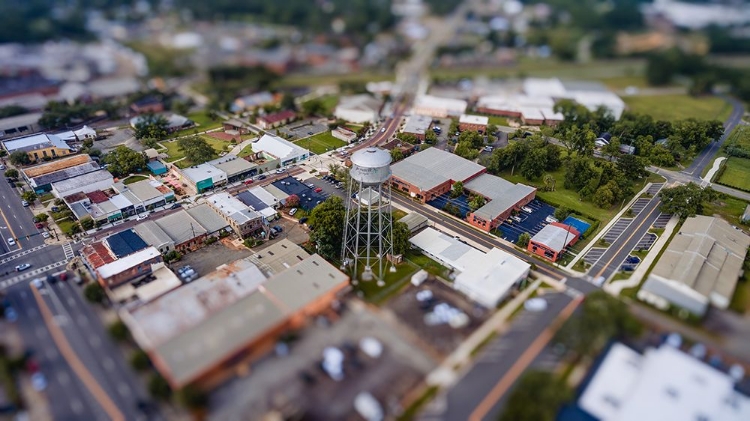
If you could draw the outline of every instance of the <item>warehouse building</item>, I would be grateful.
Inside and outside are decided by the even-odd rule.
[[[432,118],[427,116],[413,114],[407,118],[402,130],[402,133],[412,135],[416,137],[420,142],[424,142],[427,131],[431,128],[432,124]]]
[[[421,95],[416,98],[411,113],[423,115],[435,118],[458,117],[466,112],[468,105],[466,101],[458,99],[446,98],[439,97],[428,95]]]
[[[536,188],[521,184],[515,184],[496,176],[488,174],[481,175],[464,184],[464,190],[476,195],[482,196],[487,201],[485,205],[468,214],[466,220],[472,225],[484,231],[489,232],[496,228],[509,218],[514,210],[519,210],[535,198]]]
[[[61,181],[81,175],[96,171],[100,169],[99,164],[91,160],[90,156],[84,154],[69,157],[39,165],[23,169],[20,172],[31,188],[38,193],[42,193],[51,191],[53,183]]]
[[[554,262],[558,260],[562,255],[566,248],[575,244],[581,235],[576,229],[571,226],[557,222],[554,222],[547,225],[531,238],[527,246],[527,250],[532,253]]]
[[[714,217],[702,216],[687,218],[654,267],[638,294],[638,298],[664,309],[671,305],[685,309],[698,316],[703,316],[708,309],[709,304],[724,310],[728,307],[734,293],[750,243],[750,237],[723,220]]]

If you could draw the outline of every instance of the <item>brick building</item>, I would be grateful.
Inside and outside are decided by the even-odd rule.
[[[485,133],[487,126],[489,122],[489,118],[485,116],[470,115],[464,114],[459,117],[459,129],[462,131],[477,131],[475,132]]]
[[[472,225],[486,232],[490,232],[509,218],[514,210],[519,210],[535,198],[536,188],[521,184],[514,184],[502,178],[488,174],[483,174],[464,184],[464,190],[472,194],[479,195],[485,198],[486,204],[467,215],[466,220]]]
[[[573,245],[578,241],[580,234],[576,229],[571,226],[556,222],[554,222],[546,226],[531,238],[527,247],[528,251],[554,262],[556,262],[566,248]]]

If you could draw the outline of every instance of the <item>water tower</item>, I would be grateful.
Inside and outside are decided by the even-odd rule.
[[[387,270],[395,271],[395,267],[388,259],[393,253],[390,179],[391,173],[390,167],[391,157],[388,151],[373,147],[356,151],[351,157],[351,164],[344,230],[342,258],[342,269],[351,274],[352,283],[356,285],[360,280],[369,281],[375,279],[380,286],[384,285],[384,278]]]

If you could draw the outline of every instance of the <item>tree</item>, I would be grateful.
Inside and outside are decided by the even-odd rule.
[[[531,238],[530,234],[526,232],[522,232],[519,236],[516,242],[516,245],[522,248],[526,248]]]
[[[294,96],[287,92],[285,92],[280,102],[280,105],[282,109],[287,109],[296,111],[296,105]]]
[[[178,139],[178,149],[184,153],[187,160],[194,164],[201,164],[210,160],[217,156],[217,151],[204,139],[198,136],[191,136],[189,137]]]
[[[123,145],[121,145],[116,147],[113,151],[104,156],[103,160],[108,166],[108,170],[116,176],[125,176],[143,168],[146,164],[146,159],[144,155],[129,148]]]
[[[129,335],[129,331],[126,325],[122,321],[118,319],[118,320],[114,322],[108,327],[108,331],[110,335],[116,340],[121,342],[126,340]]]
[[[404,154],[403,153],[400,149],[396,148],[395,148],[390,151],[391,158],[394,163],[399,161],[403,159],[404,158]]]
[[[287,197],[285,204],[286,207],[291,208],[299,206],[300,201],[299,197],[296,194],[292,194]]]
[[[666,214],[673,214],[678,216],[682,219],[704,213],[704,203],[716,200],[718,193],[709,187],[703,188],[693,183],[689,184],[666,189],[664,189],[658,194],[661,199],[660,211]]]
[[[41,213],[34,216],[34,222],[40,222],[38,223],[45,222],[49,219],[50,216],[46,213]]]
[[[584,187],[591,180],[596,177],[596,173],[589,158],[574,158],[567,162],[564,183],[565,188],[578,191]]]
[[[147,388],[152,397],[161,400],[166,400],[170,398],[172,391],[169,385],[165,379],[160,375],[154,372],[149,378]]]
[[[545,371],[531,371],[523,375],[517,385],[513,390],[498,421],[554,421],[562,405],[574,397],[568,385],[554,373]]]
[[[459,142],[454,150],[455,154],[469,160],[473,160],[477,158],[479,154],[478,150],[473,148],[472,144],[469,142]]]
[[[404,222],[394,221],[392,226],[393,236],[393,251],[395,255],[403,255],[408,251],[410,247],[409,238],[411,234],[408,227]]]
[[[458,142],[459,144],[463,143],[467,143],[471,145],[471,148],[478,149],[482,147],[484,143],[484,139],[482,135],[475,131],[468,130],[461,133],[458,137]]]
[[[339,174],[340,171],[342,167],[339,165],[334,163],[328,164],[329,174],[335,178],[338,178]]]
[[[151,139],[162,140],[166,138],[168,134],[169,122],[162,116],[149,113],[150,114],[145,114],[139,117],[139,121],[135,126],[134,136],[139,140],[148,138]]]
[[[23,165],[27,165],[31,163],[31,160],[26,152],[18,150],[10,154],[10,162],[14,165],[18,166]]]
[[[520,173],[528,180],[534,180],[539,178],[545,172],[547,165],[547,152],[543,149],[538,148],[536,149],[532,149],[525,159],[523,161],[520,168]]]
[[[411,144],[415,144],[420,143],[418,138],[413,134],[409,133],[402,133],[397,133],[396,137],[400,140]]]
[[[550,191],[555,191],[555,189],[556,179],[550,174],[545,174],[543,178],[544,188],[543,186],[543,191],[552,192]]]
[[[31,191],[24,191],[21,195],[22,199],[28,202],[29,203],[33,203],[37,198],[37,194],[33,191],[29,190]]]
[[[593,199],[594,204],[601,208],[607,208],[611,207],[615,199],[615,193],[612,187],[609,183],[607,185],[601,186],[598,188],[594,194]]]
[[[205,409],[209,401],[207,394],[193,385],[189,385],[178,390],[176,396],[179,403],[186,408],[194,410]]]
[[[79,222],[83,230],[87,231],[95,227],[95,222],[90,216],[86,216],[82,218],[81,218]]]
[[[103,302],[105,298],[105,294],[104,290],[98,282],[93,282],[89,284],[84,288],[84,295],[87,300],[93,303],[99,303]]]
[[[308,101],[302,104],[302,109],[303,113],[307,116],[311,116],[324,113],[326,110],[325,106],[321,100],[316,98]]]
[[[317,251],[322,257],[332,260],[339,260],[342,247],[342,236],[346,211],[344,204],[341,198],[337,196],[331,196],[313,209],[308,220],[308,225],[314,227],[310,235],[311,242],[316,245]]]
[[[4,176],[8,178],[14,178],[12,179],[18,178],[19,174],[19,172],[15,169],[9,169],[4,172]]]
[[[554,215],[555,219],[559,221],[564,221],[572,212],[570,209],[564,206],[560,206],[555,210]]]
[[[498,127],[494,124],[488,124],[486,128],[486,133],[489,135],[494,136],[498,130]]]
[[[130,363],[133,368],[138,371],[145,371],[151,367],[151,362],[149,357],[147,353],[141,349],[137,349],[131,354],[130,359]]]
[[[463,182],[459,181],[456,181],[453,185],[452,187],[450,197],[455,198],[461,196],[464,192],[464,187]]]
[[[432,130],[428,130],[425,134],[425,143],[430,144],[434,144],[437,142],[438,138],[436,133]]]
[[[643,158],[634,155],[626,154],[618,158],[617,166],[629,180],[636,180],[648,175]]]
[[[449,127],[449,131],[448,135],[450,136],[454,136],[457,131],[458,133],[459,124],[458,119],[454,119],[456,118],[452,119]]]
[[[479,195],[474,195],[471,199],[468,204],[472,212],[480,208],[486,204],[486,200],[483,196]]]

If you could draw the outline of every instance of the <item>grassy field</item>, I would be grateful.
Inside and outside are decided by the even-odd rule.
[[[601,82],[605,84],[609,88],[613,90],[623,90],[629,87],[643,88],[647,88],[648,84],[646,80],[643,76],[638,76],[634,75],[632,76],[621,76],[602,79]]]
[[[365,300],[375,303],[383,303],[390,297],[397,292],[410,281],[411,276],[419,270],[418,266],[408,261],[406,261],[396,266],[396,272],[392,272],[388,271],[385,276],[385,285],[381,287],[374,281],[359,281],[358,285],[354,286],[354,290],[361,294]]]
[[[345,74],[316,75],[296,74],[287,75],[274,84],[279,87],[302,86],[337,85],[343,82],[362,82],[394,80],[394,75],[390,73],[362,72],[353,72]]]
[[[222,126],[222,119],[218,117],[216,120],[212,120],[205,111],[200,111],[202,112],[192,113],[187,116],[189,118],[198,125],[199,131],[204,131],[220,127]]]
[[[698,98],[687,95],[655,95],[653,96],[632,96],[624,97],[623,99],[631,111],[651,115],[654,119],[667,120],[671,121],[680,119],[691,118],[695,118],[701,120],[707,120],[716,119],[723,121],[731,114],[731,106],[719,97],[702,97]]]
[[[491,116],[487,116],[489,117],[488,124],[493,124],[497,126],[508,126],[508,122],[507,118],[499,116],[493,116],[495,115]]]
[[[244,157],[252,155],[253,153],[252,145],[248,145],[242,149],[238,155],[239,157],[244,158]]]
[[[171,142],[161,142],[166,148],[166,152],[169,156],[166,162],[173,162],[185,157],[184,153],[178,148],[178,141],[173,141]],[[231,146],[230,142],[227,142],[206,136],[200,136],[210,144],[216,152],[216,157],[220,152],[224,151],[227,146]],[[181,167],[190,165],[192,163],[185,161],[180,161]]]
[[[393,218],[393,219],[397,221],[401,219],[408,214],[404,211],[400,209],[394,208],[392,212]]]
[[[717,182],[724,185],[746,191],[750,191],[750,159],[739,158],[737,157],[729,157],[725,162],[726,167]]]
[[[740,225],[740,218],[748,204],[748,202],[726,195],[722,195],[719,199],[706,205],[704,208],[704,214],[710,216],[717,215],[728,221],[731,224],[736,225]]]
[[[141,175],[135,175],[125,179],[124,182],[125,185],[131,184],[136,182],[145,180],[149,179],[149,177]]]
[[[343,141],[332,136],[331,132],[325,132],[296,141],[295,143],[300,146],[308,149],[316,154],[321,154],[326,152],[346,145],[346,142]]]
[[[406,254],[405,259],[431,274],[435,276],[447,277],[448,269],[430,258],[419,252],[415,251],[410,251]]]

